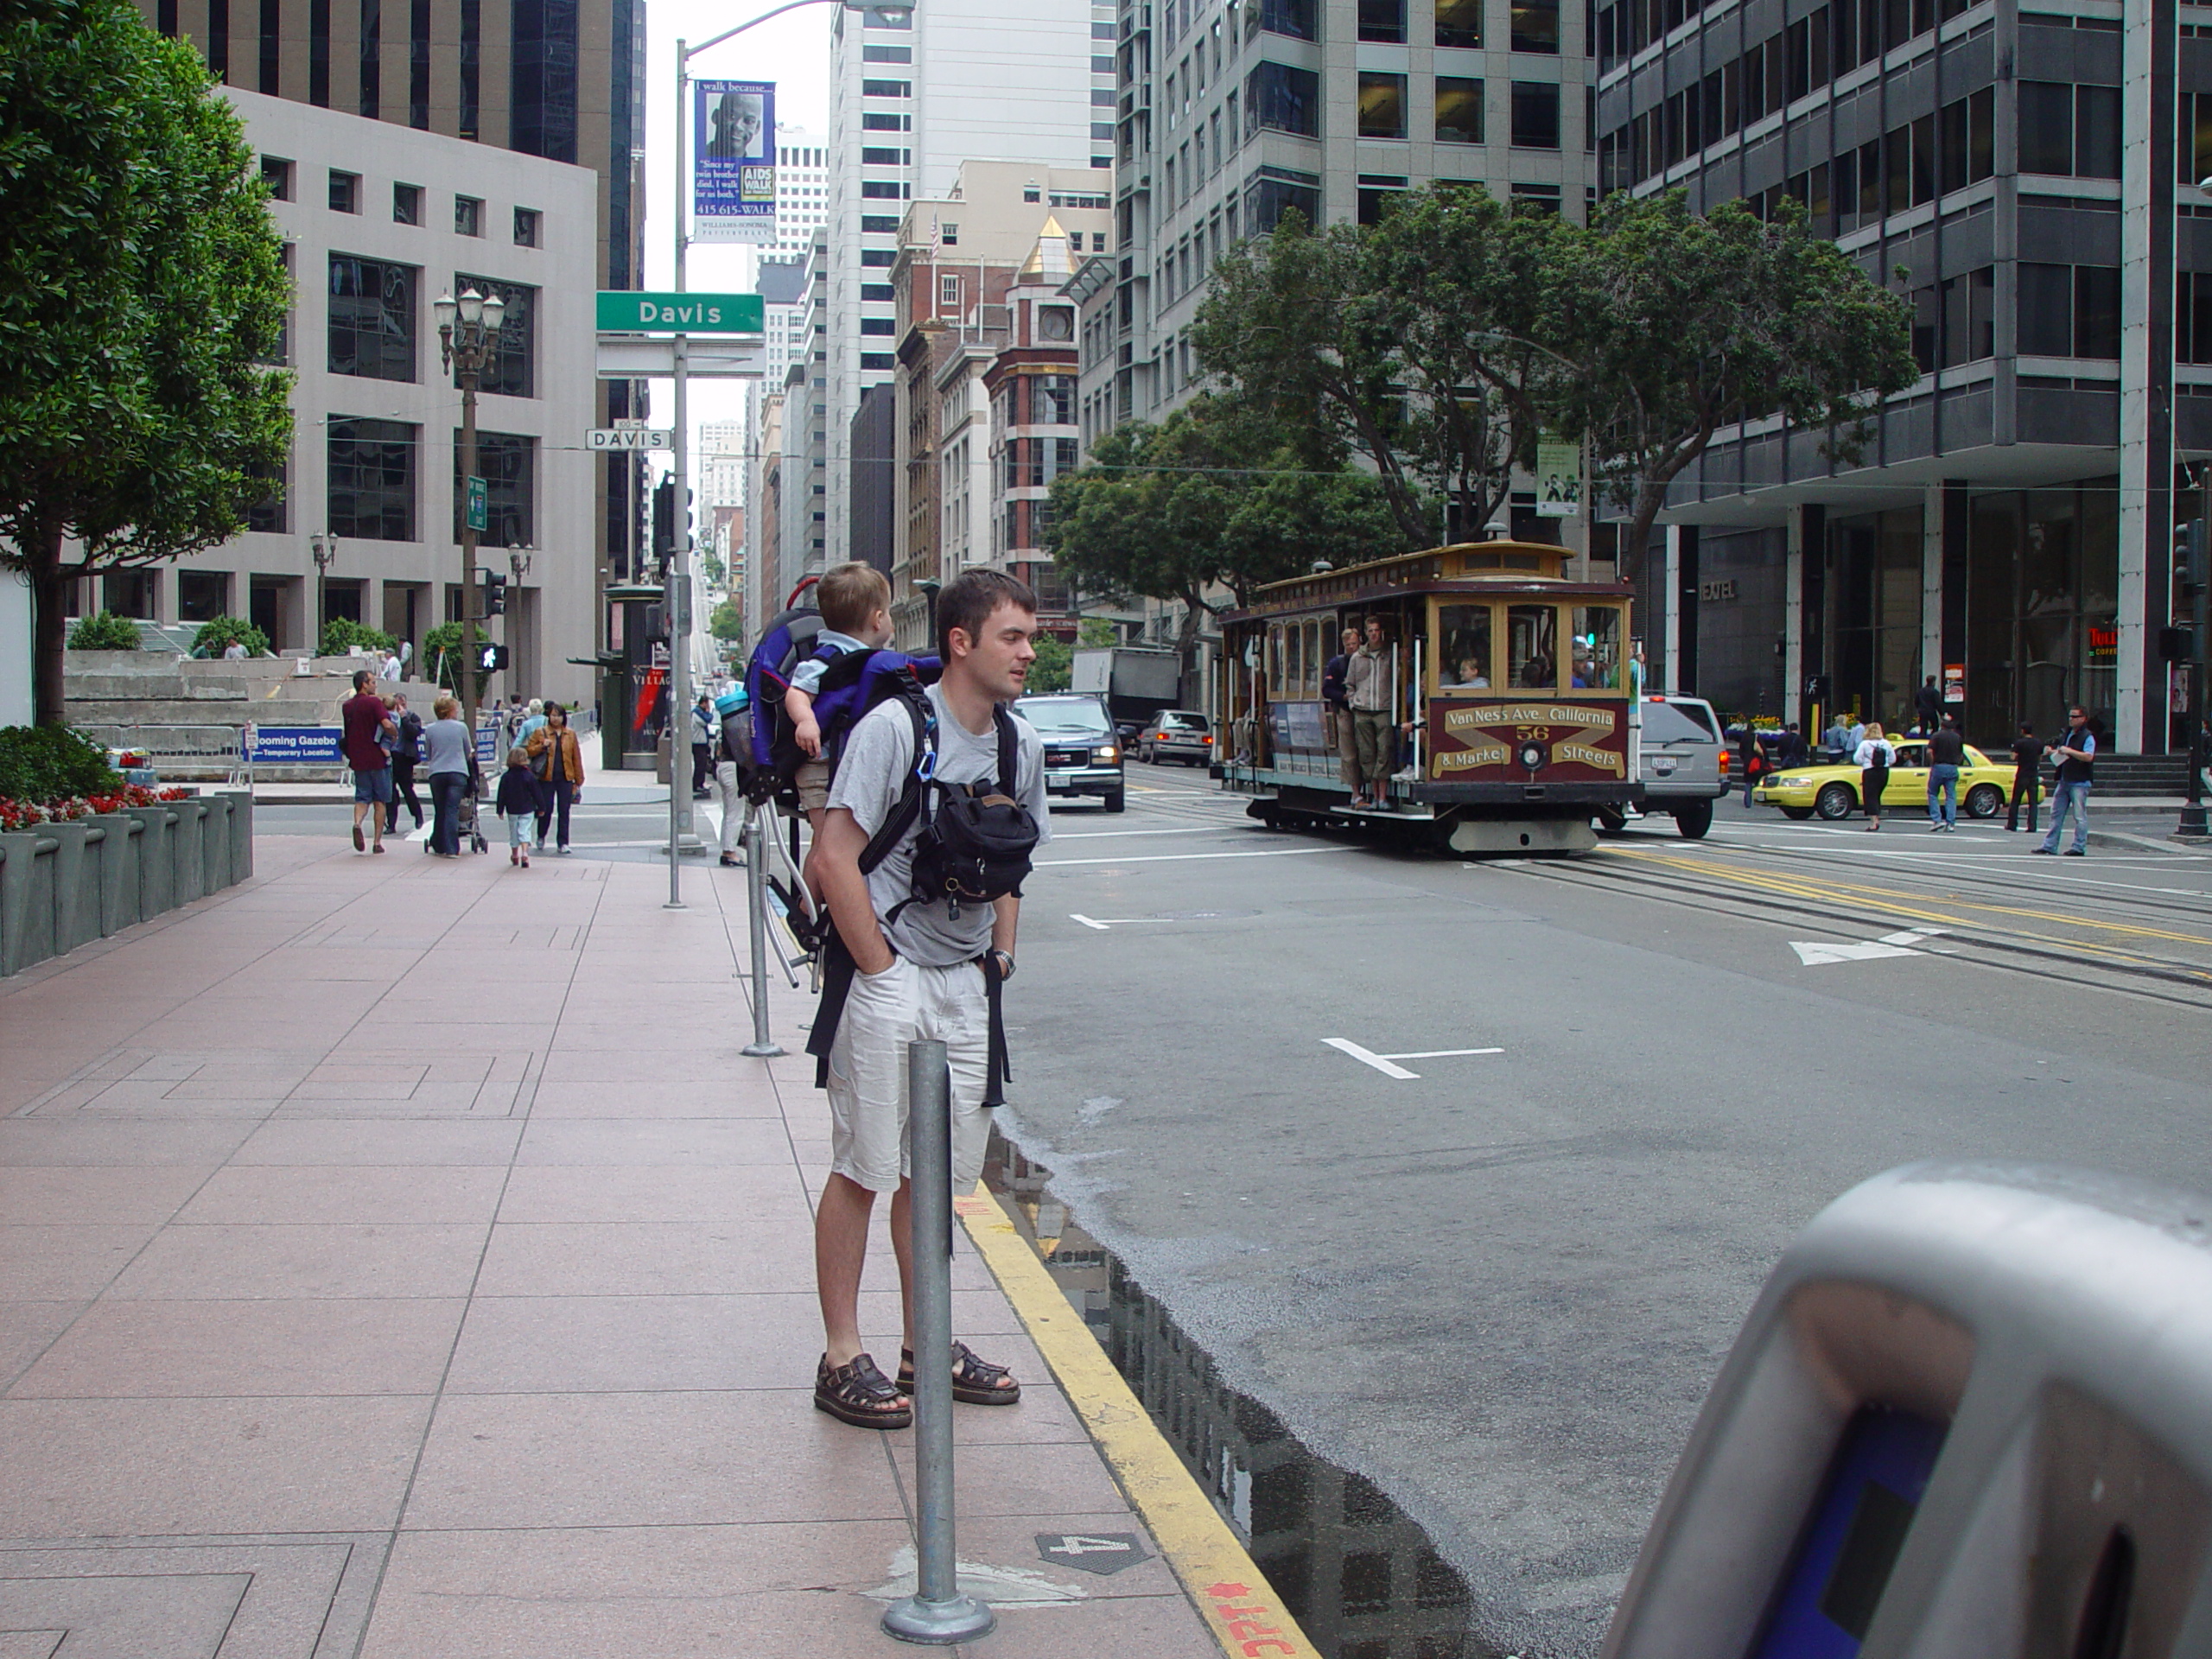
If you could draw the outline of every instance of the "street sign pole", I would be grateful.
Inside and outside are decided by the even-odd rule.
[[[681,909],[681,836],[690,812],[689,638],[678,632],[678,589],[688,582],[690,526],[687,489],[688,430],[688,336],[678,333],[673,343],[673,411],[671,517],[673,521],[667,614],[671,648],[670,760],[668,855],[670,886],[667,908]],[[674,264],[674,289],[679,296],[686,289],[688,181],[686,166],[688,58],[683,39],[676,41]]]

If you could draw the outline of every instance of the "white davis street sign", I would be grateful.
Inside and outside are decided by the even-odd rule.
[[[588,433],[588,449],[594,451],[657,451],[673,450],[672,429],[652,429],[642,428],[591,429]]]

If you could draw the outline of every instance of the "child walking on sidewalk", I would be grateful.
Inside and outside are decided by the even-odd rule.
[[[496,794],[496,810],[508,820],[511,865],[528,868],[537,815],[541,805],[540,785],[530,771],[529,754],[519,746],[510,750],[505,768]]]

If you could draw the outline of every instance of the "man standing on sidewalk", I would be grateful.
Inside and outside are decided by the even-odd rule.
[[[2084,856],[2088,836],[2087,804],[2092,780],[2096,743],[2085,710],[2077,706],[2069,709],[2069,732],[2051,747],[2059,761],[2051,799],[2052,825],[2044,842],[2033,851],[2040,855],[2056,855],[2069,810],[2075,820],[2074,844],[2067,849],[2066,856]]]
[[[376,671],[361,668],[353,677],[354,694],[341,705],[342,752],[353,773],[354,799],[352,838],[355,851],[372,850],[380,855],[386,811],[393,799],[389,753],[378,740],[380,733],[396,738],[397,729],[376,689]],[[365,814],[370,818],[373,849],[365,848],[362,825]]]
[[[1938,687],[1936,677],[1931,674],[1925,677],[1923,684],[1915,692],[1915,709],[1921,736],[1932,736],[1938,731],[1943,701],[1942,690]]]
[[[2006,832],[2018,832],[2021,805],[2025,803],[2028,833],[2037,832],[2041,764],[2045,745],[2036,734],[2032,723],[2023,721],[2019,728],[2019,734],[2011,747],[2017,767],[2011,791]]]
[[[1365,644],[1351,655],[1344,677],[1355,735],[1357,780],[1351,806],[1386,809],[1389,779],[1395,764],[1396,734],[1393,711],[1395,689],[1394,658],[1386,639],[1384,618],[1370,615],[1365,623]]]
[[[918,1039],[944,1041],[950,1066],[954,1189],[970,1187],[980,1172],[1002,1042],[992,987],[1014,975],[1019,895],[975,903],[916,893],[912,876],[922,834],[936,837],[940,788],[917,785],[915,716],[904,699],[890,698],[854,724],[836,765],[815,859],[833,924],[823,998],[808,1047],[820,1059],[831,1112],[832,1168],[816,1211],[817,1281],[827,1339],[814,1387],[816,1408],[856,1426],[888,1429],[911,1425],[912,1238],[906,1135],[906,1046]],[[1003,572],[978,568],[944,588],[936,611],[944,676],[927,690],[937,785],[995,782],[995,793],[1027,808],[1039,844],[1049,836],[1040,739],[1027,723],[1000,709],[1020,696],[1034,652],[1036,599],[1029,588]],[[857,1308],[870,1213],[877,1193],[891,1193],[891,1233],[904,1293],[907,1351],[895,1384],[861,1348]],[[956,1342],[952,1354],[924,1357],[952,1366],[955,1400],[984,1406],[1014,1402],[1020,1390],[1010,1374]],[[911,785],[918,788],[913,819],[868,870],[861,864],[876,836],[902,814]],[[1010,744],[1014,777],[1001,777]]]
[[[715,761],[714,752],[720,731],[709,694],[702,691],[691,713],[690,740],[693,761],[691,787],[694,798],[702,800],[711,798],[709,785],[714,776]]]

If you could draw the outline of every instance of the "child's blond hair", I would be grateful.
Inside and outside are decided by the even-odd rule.
[[[891,599],[890,585],[882,573],[865,563],[849,562],[829,569],[817,583],[817,601],[825,626],[837,632],[855,636],[865,629],[877,611],[888,609]]]

